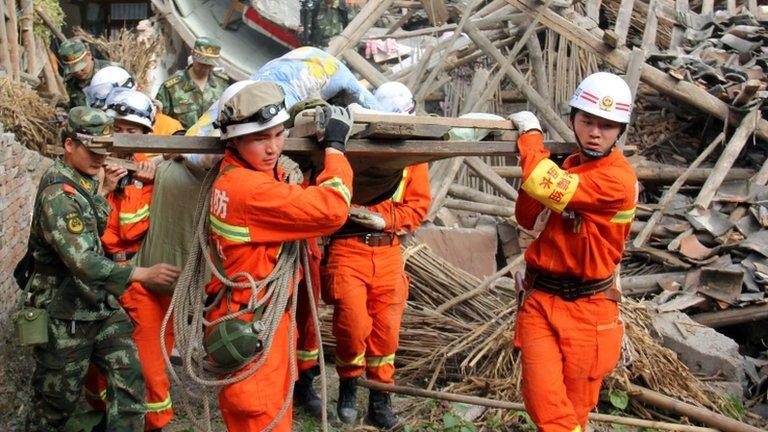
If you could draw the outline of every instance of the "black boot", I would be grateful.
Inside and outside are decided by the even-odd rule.
[[[358,413],[356,405],[357,403],[356,397],[357,383],[357,378],[352,378],[339,381],[339,394],[337,406],[337,413],[340,420],[345,424],[352,425],[356,422]]]
[[[306,409],[313,417],[320,418],[322,415],[322,402],[320,398],[313,388],[313,381],[316,376],[318,376],[319,372],[316,368],[311,368],[300,373],[299,378],[295,384],[293,396],[294,398],[294,405]]]
[[[390,406],[390,397],[388,393],[374,390],[370,390],[368,411],[367,418],[367,422],[372,425],[381,429],[391,429],[398,425],[403,420],[395,415]]]

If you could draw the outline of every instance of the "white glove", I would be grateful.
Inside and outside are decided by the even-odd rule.
[[[508,118],[513,122],[518,130],[521,134],[531,130],[535,130],[542,131],[540,123],[538,119],[532,112],[528,111],[522,111],[515,113],[511,114]]]
[[[349,219],[358,224],[378,231],[382,231],[386,228],[386,223],[384,219],[380,214],[373,212],[361,207],[351,207],[349,213]]]

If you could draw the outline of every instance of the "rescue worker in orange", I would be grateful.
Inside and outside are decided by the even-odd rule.
[[[317,178],[317,186],[306,187],[284,183],[284,171],[277,163],[285,142],[285,129],[283,123],[290,118],[284,106],[284,94],[278,85],[268,82],[240,81],[226,90],[219,101],[219,124],[226,147],[219,174],[213,185],[209,218],[211,225],[211,251],[228,278],[245,271],[255,280],[262,280],[270,274],[277,263],[283,242],[314,238],[330,234],[340,228],[346,220],[351,200],[352,186],[352,170],[344,154],[352,123],[351,115],[346,110],[336,107],[327,107],[324,126],[324,168]],[[276,419],[284,406],[288,408],[273,430],[287,432],[291,430],[291,362],[295,361],[296,353],[289,350],[290,314],[287,310],[282,315],[275,331],[272,346],[263,364],[256,373],[242,381],[224,387],[219,396],[219,403],[227,430],[240,432],[261,431]],[[245,308],[251,296],[251,288],[228,292],[230,301],[222,301],[208,313],[207,320],[212,321]],[[213,277],[205,289],[213,297],[225,288],[219,278]],[[236,318],[250,322],[254,314],[248,313]]]
[[[631,91],[623,79],[613,74],[601,72],[589,76],[582,81],[571,99],[571,123],[580,149],[559,167],[550,159],[537,118],[530,112],[515,113],[509,117],[521,133],[518,142],[523,181],[515,211],[518,224],[531,230],[539,217],[546,221],[545,228],[525,252],[526,270],[517,321],[515,344],[521,351],[523,377],[522,392],[526,409],[541,432],[579,432],[588,430],[588,413],[596,406],[603,378],[612,371],[620,358],[624,326],[619,313],[618,268],[634,216],[638,192],[636,175],[616,143],[629,122],[632,105]]]
[[[389,199],[374,205],[353,208],[350,212],[350,219],[344,227],[332,236],[326,264],[322,271],[324,301],[334,306],[333,333],[336,339],[336,368],[340,379],[337,411],[340,421],[353,425],[357,419],[356,394],[357,380],[364,372],[369,380],[390,384],[394,382],[395,356],[398,344],[401,320],[408,295],[408,279],[405,273],[399,238],[416,230],[425,218],[431,202],[428,167],[425,163],[404,168],[402,179]],[[371,389],[366,420],[373,426],[389,429],[397,425],[401,420],[392,412],[389,394]],[[407,113],[413,110],[413,97],[390,101],[390,105],[397,105],[399,112]],[[386,99],[377,91],[377,100]]]
[[[120,303],[131,318],[134,324],[133,338],[136,343],[144,377],[147,387],[147,401],[145,421],[145,431],[159,431],[172,420],[173,413],[170,392],[170,385],[160,347],[160,327],[171,300],[170,296],[152,291],[134,281],[120,298]],[[128,263],[138,251],[144,237],[149,228],[149,211],[151,203],[155,166],[143,153],[128,156],[139,168],[130,176],[123,177],[119,188],[106,197],[112,207],[105,231],[101,238],[107,256],[119,264]],[[104,108],[114,120],[114,133],[141,134],[152,134],[155,121],[156,108],[149,97],[135,90],[117,87],[105,100]],[[86,393],[92,406],[102,410],[100,402],[106,395],[106,379],[91,366],[86,379]],[[166,346],[170,349],[173,344],[172,333],[164,337]]]

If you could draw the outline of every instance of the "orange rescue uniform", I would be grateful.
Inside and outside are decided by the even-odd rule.
[[[297,308],[297,362],[299,373],[308,370],[317,365],[319,354],[319,342],[317,337],[306,285],[307,280],[311,281],[312,294],[315,305],[319,310],[320,288],[321,284],[320,271],[320,265],[322,258],[322,250],[318,243],[318,239],[308,239],[308,250],[309,254],[308,261],[310,274],[305,276],[300,283],[299,288]]]
[[[221,173],[213,185],[210,210],[211,238],[222,259],[223,268],[227,276],[246,271],[257,280],[263,279],[274,269],[283,242],[314,238],[330,234],[342,226],[346,220],[351,200],[352,170],[345,156],[335,154],[325,155],[325,169],[317,178],[317,186],[289,185],[283,182],[282,169],[275,174],[253,170],[227,149],[221,165]],[[291,385],[290,362],[296,361],[295,353],[289,352],[289,336],[290,316],[286,311],[276,331],[272,348],[262,367],[253,375],[243,381],[224,387],[219,396],[219,403],[227,430],[242,432],[261,431],[276,418],[284,402],[290,403],[293,397],[287,393]],[[208,313],[207,319],[211,321],[238,310],[248,302],[252,292],[248,289],[239,289],[232,292],[231,302],[223,302]],[[285,415],[273,430],[287,432],[291,430],[292,409],[290,405]],[[224,287],[214,276],[206,288],[207,294],[216,294]],[[246,315],[240,318],[246,320],[252,318]]]
[[[528,269],[548,276],[577,279],[585,283],[609,279],[617,271],[634,216],[637,198],[637,179],[631,166],[620,150],[615,149],[605,157],[581,163],[579,154],[571,155],[560,169],[549,157],[540,132],[530,131],[519,137],[518,144],[523,172],[523,182],[515,211],[518,224],[530,230],[540,213],[546,209],[551,212],[544,229],[524,253]],[[521,349],[523,368],[523,400],[531,417],[541,432],[570,432],[586,430],[588,414],[597,404],[602,378],[612,371],[620,357],[623,327],[616,302],[607,298],[603,292],[569,301],[559,296],[538,290],[526,279],[526,293],[517,316],[515,345]]]
[[[367,208],[383,216],[386,223],[384,232],[393,234],[392,245],[370,246],[358,236],[332,239],[328,255],[327,265],[323,269],[323,297],[327,303],[334,305],[333,332],[336,339],[336,368],[341,379],[359,377],[365,369],[368,379],[384,383],[393,383],[395,355],[398,344],[401,320],[408,293],[408,283],[397,235],[413,232],[419,227],[427,213],[431,202],[427,163],[407,167],[404,171],[402,180],[392,198]]]

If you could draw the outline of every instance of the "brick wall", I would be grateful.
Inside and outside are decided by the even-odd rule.
[[[13,134],[4,132],[0,123],[0,323],[4,322],[15,309],[17,304],[19,291],[12,277],[13,268],[25,252],[31,222],[33,201],[38,183],[45,170],[52,164],[52,160],[45,157],[20,145]]]

